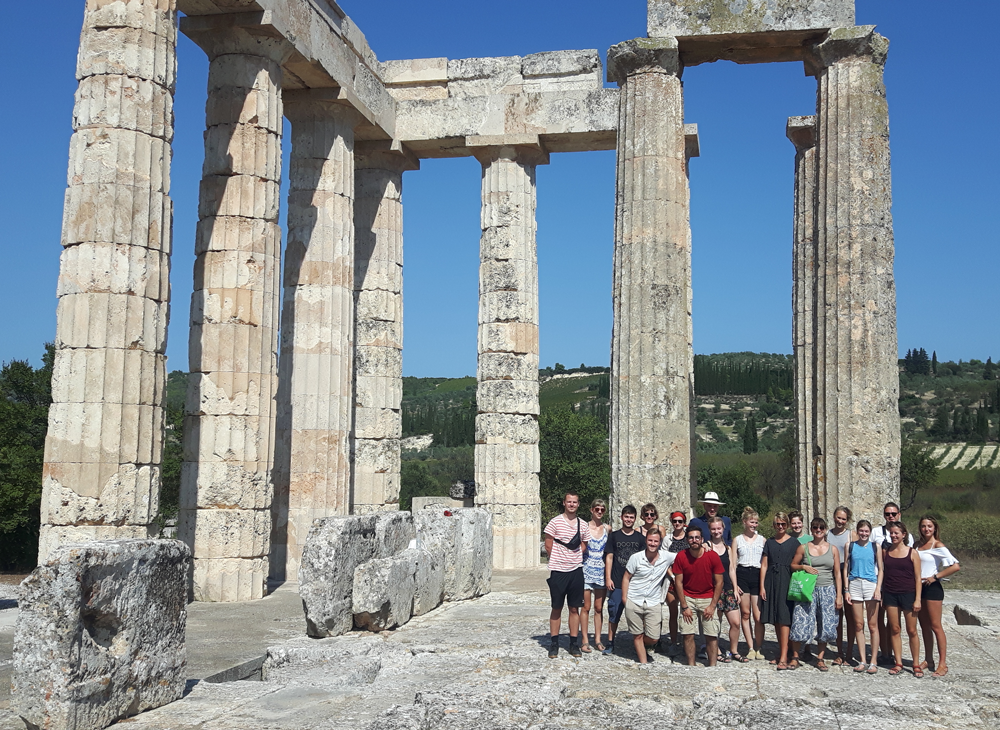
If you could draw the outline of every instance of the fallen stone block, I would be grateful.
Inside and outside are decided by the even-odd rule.
[[[418,573],[425,582],[425,587],[430,583],[433,570],[425,565],[434,559],[427,551],[413,548],[391,557],[374,559],[357,567],[354,578],[353,601],[354,627],[371,631],[378,631],[395,628],[404,624],[412,617],[415,599],[418,591]],[[428,603],[428,599],[423,600],[423,604]]]
[[[45,563],[34,570],[23,583],[14,641],[13,707],[29,726],[57,730],[98,730],[121,719],[180,699],[185,687],[185,645],[187,582],[191,564],[190,550],[184,543],[172,540],[129,539],[64,545],[54,549]]]
[[[445,600],[452,601],[476,597],[490,592],[493,556],[492,514],[483,508],[466,508],[452,511],[451,515],[447,515],[444,510],[423,510],[414,514],[420,547],[433,553],[438,552],[444,556],[444,586]]]
[[[413,602],[412,615],[417,616],[425,614],[437,607],[444,601],[445,587],[445,554],[439,549],[430,550],[424,549],[419,549],[421,555],[418,559],[415,577],[416,587]]]
[[[308,635],[318,638],[343,634],[351,630],[354,624],[352,608],[356,569],[376,556],[376,530],[378,515],[372,515],[330,517],[316,520],[310,528],[303,550],[299,573],[299,591],[305,615]]]
[[[412,514],[407,511],[388,511],[376,513],[376,558],[384,558],[396,555],[407,549],[416,537],[416,532]]]

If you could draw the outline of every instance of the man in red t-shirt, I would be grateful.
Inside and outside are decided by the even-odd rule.
[[[724,570],[721,560],[715,550],[705,550],[701,527],[690,524],[685,535],[689,545],[688,549],[679,553],[672,567],[675,577],[675,591],[680,600],[682,613],[681,628],[688,665],[695,666],[695,633],[701,633],[705,639],[709,667],[716,665],[718,653],[718,635],[721,627],[715,611],[722,592]]]

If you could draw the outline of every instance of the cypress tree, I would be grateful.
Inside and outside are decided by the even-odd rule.
[[[938,360],[937,358],[936,351],[933,351],[931,364],[932,372],[936,377],[937,373]]]

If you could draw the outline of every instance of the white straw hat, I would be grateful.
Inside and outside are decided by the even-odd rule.
[[[719,500],[718,493],[710,491],[706,493],[704,498],[698,501],[703,504],[725,505],[726,503]]]

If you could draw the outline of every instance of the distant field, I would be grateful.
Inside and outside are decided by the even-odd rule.
[[[541,384],[539,397],[541,408],[574,404],[597,396],[597,386],[603,374],[594,374],[586,376],[553,379]]]
[[[957,443],[939,444],[931,448],[931,456],[937,464],[939,469],[969,470],[1000,467],[1000,446],[994,443],[988,444],[977,444],[958,442]]]

